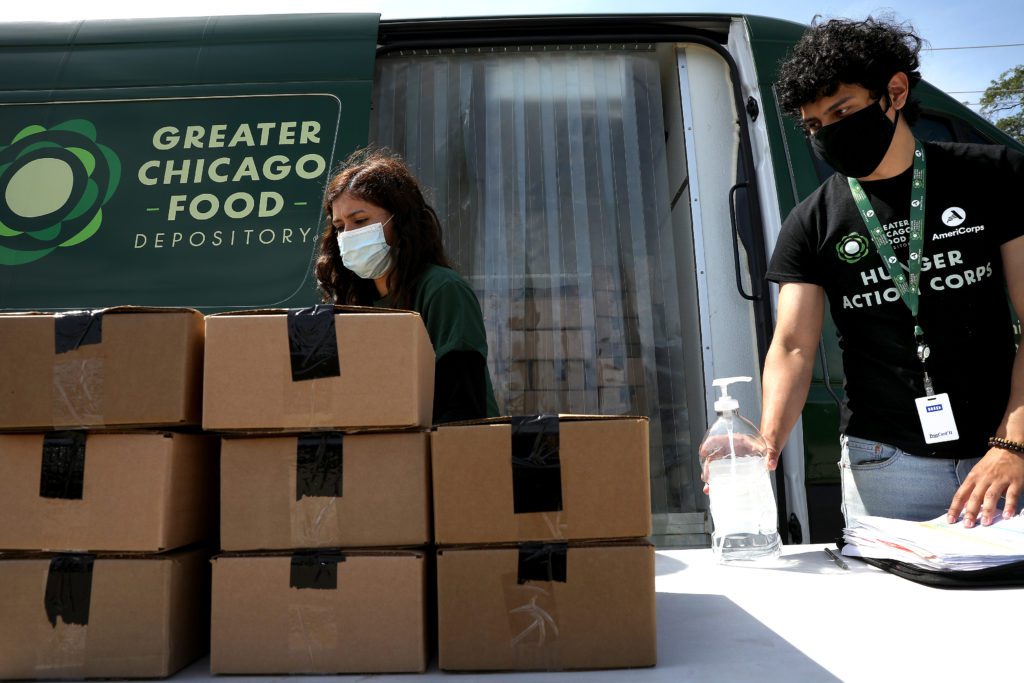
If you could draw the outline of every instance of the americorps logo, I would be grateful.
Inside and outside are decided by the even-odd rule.
[[[75,118],[47,128],[41,125],[29,125],[14,134],[9,143],[0,149],[0,265],[15,266],[37,261],[59,248],[69,248],[83,243],[99,231],[103,222],[103,207],[114,195],[121,179],[121,161],[112,149],[99,142],[96,126],[90,120]]]
[[[955,206],[951,206],[942,213],[941,219],[944,224],[949,227],[959,227],[966,219],[966,213],[962,208]]]

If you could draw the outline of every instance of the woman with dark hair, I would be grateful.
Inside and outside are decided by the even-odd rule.
[[[340,304],[381,306],[411,310],[421,315],[433,345],[436,359],[433,412],[435,424],[498,415],[486,362],[487,341],[479,302],[467,282],[451,268],[443,248],[440,222],[434,210],[427,204],[414,176],[400,157],[380,150],[360,150],[351,155],[329,182],[323,204],[326,220],[315,270],[324,301]]]

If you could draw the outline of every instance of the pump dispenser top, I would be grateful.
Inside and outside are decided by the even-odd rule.
[[[714,379],[712,383],[715,386],[720,388],[721,394],[714,404],[714,409],[717,413],[732,412],[736,412],[739,408],[739,402],[728,394],[728,386],[733,383],[742,382],[751,382],[753,377],[747,376],[738,376],[736,377]]]
[[[703,476],[709,487],[711,516],[713,521],[712,550],[721,562],[750,561],[778,557],[782,543],[777,528],[777,509],[770,476],[765,459],[767,447],[757,427],[739,413],[739,401],[728,393],[730,383],[753,381],[749,376],[713,379],[713,385],[721,390],[721,394],[713,404],[717,417],[706,433],[700,449]]]

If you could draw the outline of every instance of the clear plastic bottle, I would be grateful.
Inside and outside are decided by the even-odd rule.
[[[778,557],[782,548],[777,525],[777,510],[769,473],[766,466],[767,445],[758,429],[739,414],[739,402],[728,395],[728,385],[735,382],[750,382],[750,377],[715,379],[712,384],[722,389],[722,396],[713,404],[718,417],[708,430],[700,447],[701,463],[709,489],[713,525],[712,548],[719,562],[752,561]]]

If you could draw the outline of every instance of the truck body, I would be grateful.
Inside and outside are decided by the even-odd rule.
[[[312,266],[324,226],[322,200],[326,179],[351,151],[369,144],[391,148],[406,158],[442,220],[446,250],[479,296],[488,333],[490,373],[503,414],[566,413],[644,414],[651,418],[651,484],[656,542],[665,546],[706,546],[711,526],[696,453],[711,412],[711,378],[750,374],[756,381],[736,392],[748,419],[759,420],[760,373],[772,330],[775,292],[763,276],[784,216],[832,171],[813,155],[805,136],[780,111],[773,88],[777,64],[805,27],[756,16],[709,15],[562,16],[380,21],[375,14],[263,16],[0,25],[0,310],[62,310],[123,305],[191,306],[209,312],[237,308],[309,306],[320,301]],[[784,538],[789,542],[829,540],[839,532],[837,398],[842,390],[842,363],[831,321],[827,321],[811,393],[775,481]],[[925,112],[914,131],[921,139],[1017,144],[962,104],[923,81],[915,90]]]

